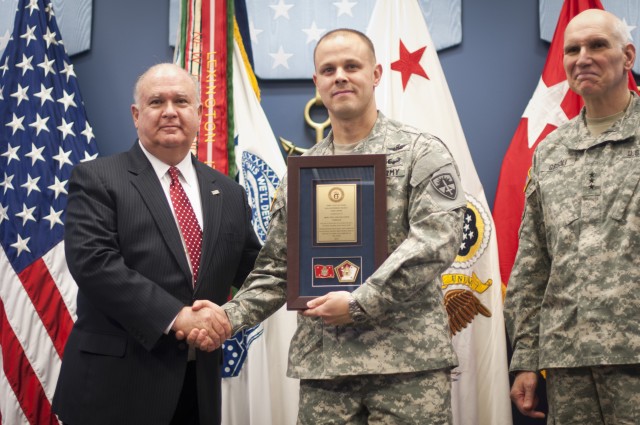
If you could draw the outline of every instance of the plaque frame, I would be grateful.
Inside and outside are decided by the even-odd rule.
[[[307,308],[307,302],[332,291],[343,290],[352,291],[362,284],[323,287],[314,286],[313,267],[322,267],[314,265],[315,258],[308,259],[306,252],[311,250],[322,253],[325,258],[334,258],[342,264],[346,261],[353,265],[350,259],[361,258],[360,279],[362,283],[387,259],[387,217],[386,154],[361,154],[356,155],[302,156],[289,156],[287,160],[288,165],[287,176],[287,209],[288,213],[287,232],[287,282],[287,310],[303,310]],[[313,238],[317,231],[306,229],[310,221],[313,228],[315,216],[314,202],[307,202],[309,197],[314,198],[314,193],[308,195],[302,194],[303,189],[307,194],[309,180],[321,184],[327,182],[338,185],[343,181],[348,184],[358,184],[358,213],[365,218],[357,221],[357,231],[360,236],[357,244],[318,244]],[[310,263],[312,267],[301,267],[301,261]],[[367,241],[373,241],[373,247],[368,246]],[[341,251],[340,255],[334,255],[336,250]],[[349,176],[341,177],[345,172]],[[315,193],[315,185],[311,190]]]

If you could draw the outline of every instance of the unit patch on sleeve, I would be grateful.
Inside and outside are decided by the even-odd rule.
[[[441,173],[443,174],[434,175],[431,179],[431,183],[438,193],[447,198],[452,200],[456,199],[458,191],[455,179],[453,177],[450,173]]]

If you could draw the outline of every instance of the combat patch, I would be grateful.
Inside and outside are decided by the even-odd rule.
[[[431,178],[431,185],[435,188],[437,192],[443,196],[448,199],[453,200],[457,198],[458,190],[454,177],[449,173],[443,173],[435,175]]]

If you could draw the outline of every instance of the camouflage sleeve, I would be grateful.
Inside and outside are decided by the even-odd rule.
[[[233,334],[239,331],[254,326],[267,318],[281,307],[286,300],[287,250],[287,233],[286,190],[282,185],[278,190],[271,209],[271,219],[265,244],[259,254],[253,269],[234,298],[225,304],[223,308],[230,320]]]
[[[401,227],[400,222],[406,218],[409,226],[407,235],[385,261],[353,295],[369,317],[379,317],[391,308],[395,308],[417,296],[435,293],[433,289],[427,287],[438,281],[440,275],[454,260],[460,245],[462,235],[463,215],[466,208],[466,201],[457,168],[451,156],[442,143],[430,141],[420,137],[416,143],[417,152],[414,157],[408,191],[408,207],[401,207],[403,202],[396,199],[388,207],[388,232],[399,232]]]
[[[540,322],[540,309],[549,276],[550,261],[546,243],[546,234],[542,208],[540,203],[538,186],[534,174],[526,185],[526,198],[525,207],[519,232],[519,246],[507,289],[504,307],[504,311],[508,334],[514,351],[510,366],[510,371],[538,371],[539,328]]]

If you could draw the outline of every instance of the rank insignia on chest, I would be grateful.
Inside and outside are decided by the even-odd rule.
[[[456,183],[454,179],[451,174],[447,173],[443,173],[435,176],[431,178],[431,183],[438,193],[447,198],[452,200],[456,199],[457,195],[457,188]]]

